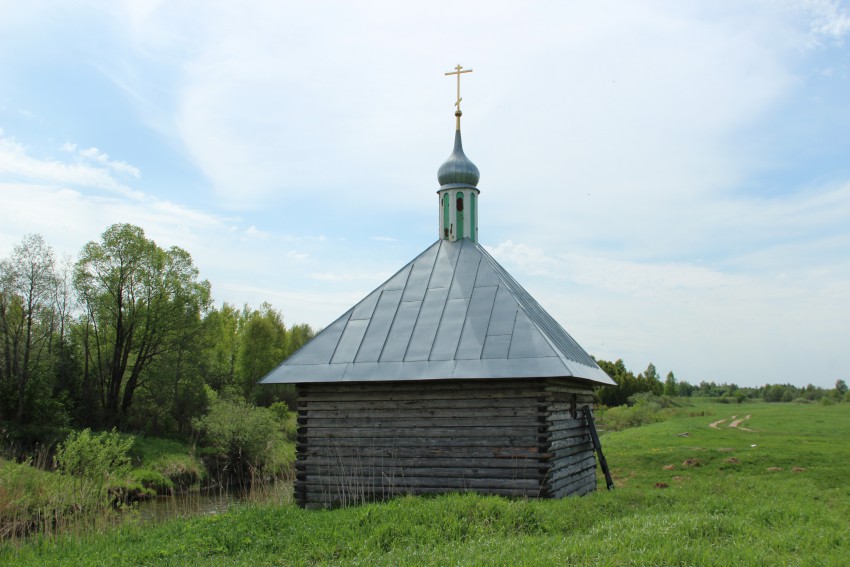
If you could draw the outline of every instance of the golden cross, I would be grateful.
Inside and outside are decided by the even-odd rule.
[[[457,101],[454,103],[458,111],[460,111],[460,103],[462,99],[460,95],[460,75],[464,73],[469,73],[473,71],[472,69],[463,70],[462,66],[459,64],[455,67],[455,71],[445,73],[446,76],[453,75],[457,75]]]

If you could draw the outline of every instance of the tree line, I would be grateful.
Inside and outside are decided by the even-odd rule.
[[[188,435],[194,419],[206,414],[210,398],[222,393],[265,407],[279,401],[293,402],[292,386],[256,387],[259,379],[315,335],[308,324],[286,327],[281,313],[266,302],[259,307],[213,306],[209,281],[202,279],[188,252],[178,247],[162,248],[146,236],[142,228],[129,224],[114,224],[105,230],[98,241],[85,243],[76,261],[67,258],[57,259],[52,247],[39,234],[26,235],[0,263],[0,420],[19,424],[123,429],[158,435]]]
[[[760,398],[767,402],[775,402],[850,401],[850,393],[844,380],[838,378],[833,389],[820,388],[810,384],[804,387],[799,387],[789,384],[769,384],[758,387],[740,387],[734,383],[717,383],[713,381],[703,381],[695,385],[683,380],[677,380],[673,372],[669,371],[663,383],[654,363],[650,363],[645,371],[635,376],[625,365],[621,358],[614,362],[603,360],[596,360],[597,364],[617,383],[613,386],[604,386],[596,390],[596,401],[605,406],[612,407],[631,404],[634,396],[647,393],[655,396],[678,397],[707,397],[718,398],[722,401],[740,403],[746,399],[755,399]]]

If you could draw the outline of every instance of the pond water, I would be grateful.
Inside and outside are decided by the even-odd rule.
[[[183,518],[201,515],[221,514],[234,506],[242,504],[288,504],[292,502],[292,482],[279,481],[270,485],[246,489],[242,487],[228,488],[221,487],[192,492],[158,496],[138,503],[135,510],[139,521],[155,523],[174,518]]]

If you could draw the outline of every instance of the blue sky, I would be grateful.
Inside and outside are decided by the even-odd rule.
[[[655,2],[240,2],[0,2],[0,257],[30,232],[41,233],[60,253],[73,255],[115,221],[137,223],[162,246],[178,245],[189,250],[219,303],[273,303],[289,322],[325,326],[437,238],[436,170],[452,149],[455,82],[442,74],[459,63],[475,71],[462,79],[464,148],[481,171],[480,241],[591,354],[642,371],[649,362],[688,381],[713,380],[749,385],[784,382],[828,386],[850,374],[850,103],[850,3],[827,1]]]

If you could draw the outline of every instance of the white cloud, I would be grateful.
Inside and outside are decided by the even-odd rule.
[[[31,156],[25,146],[14,139],[0,134],[0,174],[13,179],[21,179],[38,183],[48,183],[60,185],[82,186],[107,190],[134,199],[143,199],[143,194],[132,189],[127,185],[115,178],[110,169],[120,171],[135,170],[138,177],[138,169],[121,162],[110,162],[104,153],[95,165],[79,161],[75,163],[67,163],[52,159],[41,159]],[[67,151],[75,145],[66,143],[62,148]]]
[[[824,38],[842,44],[844,38],[850,31],[850,11],[839,2],[834,0],[810,0],[801,4],[810,11],[812,19],[811,30],[816,39]]]
[[[841,154],[843,114],[820,103],[827,87],[846,86],[846,52],[840,49],[850,29],[846,4],[829,0],[758,0],[709,5],[703,2],[492,3],[396,3],[285,4],[251,1],[235,6],[151,1],[63,8],[62,14],[76,11],[82,34],[104,34],[86,54],[86,64],[113,83],[163,146],[164,162],[188,160],[199,170],[193,201],[151,188],[169,172],[144,170],[92,146],[115,148],[108,141],[70,135],[86,145],[66,144],[64,158],[45,157],[0,133],[0,187],[23,220],[0,230],[1,235],[43,227],[60,238],[86,241],[111,222],[127,220],[144,226],[152,237],[184,246],[215,282],[216,296],[239,302],[279,301],[288,317],[313,323],[330,321],[405,262],[421,214],[434,206],[435,171],[452,147],[454,82],[441,74],[459,62],[476,71],[463,79],[464,147],[481,170],[480,237],[507,266],[597,355],[622,356],[637,370],[650,360],[684,370],[686,380],[746,374],[800,382],[814,359],[828,361],[836,339],[850,332],[848,318],[835,308],[847,294],[850,190],[840,166],[822,172],[820,151]],[[15,9],[2,28],[25,37],[50,10]],[[824,377],[832,366],[820,361],[817,372]],[[810,149],[799,133],[823,144]]]

